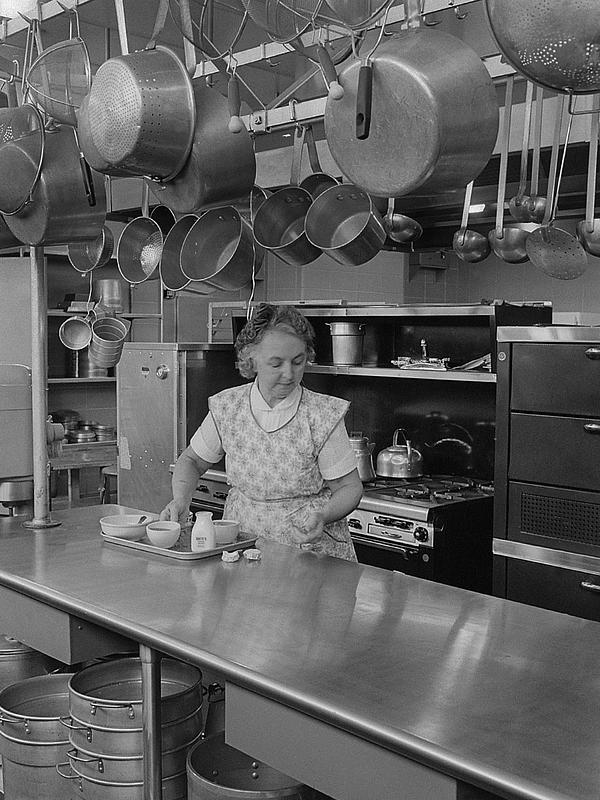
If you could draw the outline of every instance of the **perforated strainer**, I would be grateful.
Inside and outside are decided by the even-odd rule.
[[[68,257],[71,264],[76,270],[84,274],[105,264],[109,261],[113,254],[114,238],[110,229],[105,225],[97,238],[91,241],[70,243],[68,246]]]
[[[149,217],[143,216],[131,220],[123,230],[117,244],[117,266],[123,278],[131,284],[141,283],[152,277],[158,278],[158,273],[154,275],[161,258],[163,246],[163,234],[157,222]]]
[[[76,113],[83,99],[89,93],[91,82],[91,66],[87,48],[82,38],[76,37],[71,39],[59,42],[43,51],[33,64],[27,74],[26,80],[30,94],[37,104],[50,116],[58,122],[73,126],[77,124]]]
[[[595,93],[600,91],[600,20],[597,0],[490,0],[485,0],[485,8],[489,24],[499,48],[506,59],[516,70],[534,82],[561,92],[582,93]]]

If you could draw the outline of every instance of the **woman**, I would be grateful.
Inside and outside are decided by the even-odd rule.
[[[255,379],[253,383],[227,389],[209,398],[209,413],[177,461],[172,478],[173,499],[161,513],[161,519],[184,520],[187,516],[192,495],[202,474],[225,455],[228,481],[232,486],[225,503],[224,518],[240,519],[244,532],[354,561],[356,557],[347,526],[346,515],[356,507],[362,494],[362,486],[344,423],[349,403],[339,398],[313,392],[300,385],[307,363],[314,358],[314,331],[306,318],[293,307],[262,304],[236,339],[237,367],[243,377]]]

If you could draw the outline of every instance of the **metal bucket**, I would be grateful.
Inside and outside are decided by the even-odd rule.
[[[0,752],[3,758],[4,796],[13,800],[64,800],[64,784],[56,772],[56,764],[65,759],[69,744],[59,718],[68,712],[68,685],[71,674],[61,674],[29,678],[8,687],[0,693]]]
[[[57,666],[57,662],[45,655],[35,650],[7,635],[0,635],[0,690],[12,684],[28,678],[46,674]]]
[[[364,332],[362,324],[347,322],[334,322],[332,323],[325,323],[330,327],[331,331],[333,363],[336,365],[362,365]]]
[[[131,322],[111,317],[105,317],[93,321],[91,328],[91,339],[88,352],[90,361],[99,367],[106,368],[114,367],[120,359],[124,343],[130,328]]]
[[[55,770],[60,777],[63,793],[61,800],[65,799],[65,780],[73,780],[70,797],[85,800],[146,800],[147,795],[143,782],[125,783],[103,782],[80,776],[72,770],[67,762],[62,762],[56,765]],[[162,800],[186,800],[186,772],[162,780]]]
[[[258,762],[250,756],[226,744],[224,740],[224,731],[207,738],[190,750],[187,761],[188,800],[278,800],[284,798],[288,800],[302,800],[309,797],[311,790],[288,776],[263,763]]]

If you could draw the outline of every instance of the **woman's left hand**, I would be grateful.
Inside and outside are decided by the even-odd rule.
[[[297,542],[302,546],[306,546],[308,548],[323,535],[324,531],[325,521],[324,515],[320,512],[312,511],[303,519],[294,525],[292,530],[292,534]]]

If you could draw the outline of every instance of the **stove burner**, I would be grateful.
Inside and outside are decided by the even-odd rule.
[[[420,476],[416,478],[377,478],[365,485],[365,490],[375,492],[388,497],[393,502],[394,500],[439,501],[447,500],[452,501],[493,494],[493,484],[461,476],[434,476]]]

